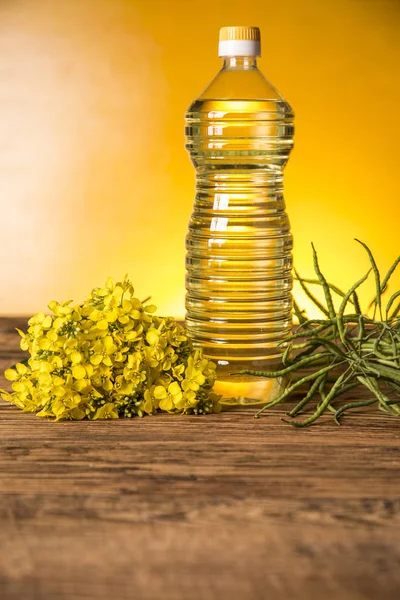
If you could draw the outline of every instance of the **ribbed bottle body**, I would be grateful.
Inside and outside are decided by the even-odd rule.
[[[240,369],[273,370],[280,364],[285,347],[281,342],[291,334],[292,238],[283,195],[283,170],[293,144],[293,116],[289,105],[284,100],[245,100],[203,99],[194,102],[186,114],[186,145],[196,170],[196,194],[186,241],[186,327],[194,344],[203,348],[205,355],[217,363],[218,379],[215,390],[235,402],[265,402],[280,390],[284,382],[271,382],[247,376],[231,376]]]

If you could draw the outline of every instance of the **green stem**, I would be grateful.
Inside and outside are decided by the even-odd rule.
[[[340,425],[339,419],[341,415],[343,415],[347,410],[361,407],[368,406],[377,402],[377,398],[375,396],[375,398],[363,401],[353,402],[351,402],[345,405],[338,409],[335,413],[334,419],[338,426],[339,425]]]
[[[246,370],[242,370],[231,374],[234,375],[240,375],[245,374],[252,375],[256,377],[260,377],[273,378],[280,377],[291,373],[299,368],[309,365],[322,358],[326,358],[331,355],[328,353],[317,353],[312,356],[304,358],[304,359],[285,368],[277,371],[266,372],[260,371]]]
[[[346,375],[346,373],[342,373],[342,375],[340,376],[332,387],[330,391],[326,396],[324,400],[317,408],[313,415],[307,419],[301,422],[295,421],[291,421],[284,419],[283,420],[288,423],[296,427],[305,427],[312,424],[313,422],[321,416],[331,401],[336,391],[340,386],[342,382]]]
[[[267,404],[260,410],[256,413],[255,417],[257,418],[268,408],[270,408],[278,404],[287,397],[294,391],[299,388],[303,384],[313,380],[322,375],[329,372],[333,367],[333,365],[324,368],[317,372],[312,373],[306,376],[299,380],[288,388],[275,400]]]
[[[303,410],[305,405],[311,400],[318,388],[325,375],[322,375],[315,380],[311,386],[306,396],[287,414],[292,417],[293,417]]]

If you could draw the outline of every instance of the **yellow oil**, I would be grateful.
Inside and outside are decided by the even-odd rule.
[[[281,342],[290,335],[292,324],[292,253],[292,238],[283,195],[283,170],[293,144],[293,114],[291,108],[257,70],[255,59],[227,59],[219,75],[186,112],[186,145],[196,170],[196,193],[186,241],[186,290],[186,327],[195,345],[204,349],[204,353],[217,364],[218,379],[214,390],[222,395],[226,404],[259,404],[275,399],[287,385],[284,379],[269,379],[246,375],[234,375],[241,370],[271,371],[280,367],[285,344]]]

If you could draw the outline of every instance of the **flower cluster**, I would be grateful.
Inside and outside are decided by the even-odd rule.
[[[39,416],[60,419],[100,419],[151,415],[159,410],[171,413],[198,413],[219,412],[218,396],[211,391],[215,380],[215,364],[202,356],[201,350],[194,350],[182,326],[171,317],[163,318],[155,315],[156,307],[135,298],[132,283],[127,278],[115,284],[110,278],[104,288],[95,288],[83,304],[71,306],[71,301],[60,304],[54,301],[49,304],[50,316],[41,312],[30,319],[27,333],[17,330],[21,336],[21,348],[31,354],[27,364],[20,363],[5,372],[6,378],[12,382],[12,393],[1,390],[2,397],[27,412],[35,412]]]

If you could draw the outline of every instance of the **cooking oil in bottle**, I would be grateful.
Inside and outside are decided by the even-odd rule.
[[[214,79],[191,105],[186,114],[186,146],[196,171],[196,193],[186,241],[186,328],[195,346],[204,348],[204,355],[217,364],[216,392],[223,396],[222,402],[229,404],[265,403],[277,397],[287,384],[284,378],[270,379],[247,375],[234,375],[240,370],[271,371],[281,367],[286,338],[290,335],[292,324],[292,238],[283,195],[283,171],[293,145],[293,111],[281,95],[265,78],[257,68],[257,58],[260,54],[260,30],[256,27],[223,27],[220,32],[219,55],[223,60],[222,68]]]

